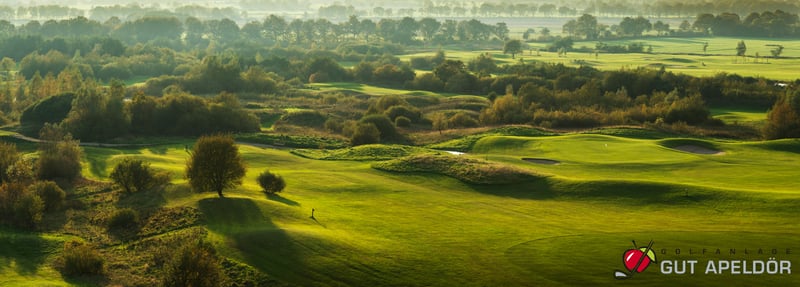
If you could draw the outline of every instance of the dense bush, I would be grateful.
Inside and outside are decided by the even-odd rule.
[[[43,200],[35,193],[29,190],[22,190],[16,199],[13,206],[13,211],[15,222],[18,226],[32,228],[36,227],[42,219],[45,206]]]
[[[363,124],[371,124],[376,127],[379,132],[379,136],[381,140],[389,141],[394,140],[399,136],[393,122],[385,115],[369,115],[362,118],[359,122]]]
[[[98,252],[91,246],[84,243],[74,241],[70,241],[65,243],[64,249],[62,253],[63,267],[63,273],[70,276],[93,275],[99,275],[105,272],[104,260]]]
[[[154,170],[150,168],[150,164],[141,160],[132,158],[126,158],[119,162],[115,167],[109,176],[115,183],[121,187],[128,193],[143,191],[146,191],[160,184],[164,184],[163,180],[163,176],[158,176]]]
[[[64,191],[53,181],[40,181],[28,187],[29,190],[34,194],[38,195],[42,199],[44,206],[44,211],[53,211],[57,210],[61,208],[64,202],[66,195]]]
[[[258,185],[263,189],[263,191],[270,194],[274,194],[282,191],[286,186],[284,179],[279,175],[272,173],[268,170],[264,170],[257,178]]]
[[[163,279],[163,286],[168,287],[181,287],[185,286],[202,287],[208,286],[213,287],[219,286],[224,280],[220,260],[217,256],[216,252],[212,246],[206,243],[199,242],[192,244],[187,244],[177,250],[173,255],[171,260],[167,263]]]
[[[796,91],[788,91],[787,94],[780,98],[773,106],[768,115],[768,119],[763,131],[764,137],[768,139],[791,138],[800,138],[800,93]]]
[[[108,229],[118,229],[133,228],[139,225],[139,214],[134,210],[130,208],[124,208],[114,212],[107,222]]]
[[[355,146],[367,144],[379,143],[381,139],[381,134],[379,130],[374,123],[357,123],[354,128],[351,138],[351,145]]]
[[[39,145],[39,157],[36,170],[38,178],[45,180],[64,179],[70,181],[74,180],[80,175],[81,167],[81,150],[76,140],[73,140],[71,136],[55,125],[45,124],[40,133],[40,138],[42,141]]]
[[[14,144],[4,142],[0,142],[0,183],[9,181],[9,177],[7,173],[8,169],[18,161],[20,156]]]

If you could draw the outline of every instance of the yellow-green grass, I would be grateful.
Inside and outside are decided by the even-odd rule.
[[[418,173],[393,173],[371,169],[371,162],[315,160],[299,157],[287,151],[240,145],[240,150],[249,167],[242,187],[226,191],[226,199],[218,199],[214,193],[166,192],[167,206],[195,206],[203,212],[204,225],[221,254],[252,265],[276,279],[300,286],[348,285],[365,286],[472,286],[607,285],[616,284],[641,286],[712,285],[728,282],[743,285],[797,285],[800,281],[797,276],[659,276],[657,265],[623,283],[613,280],[614,269],[624,270],[621,258],[633,239],[643,247],[652,239],[656,249],[742,248],[800,248],[795,212],[800,204],[794,177],[769,175],[769,171],[797,175],[786,167],[797,166],[798,144],[795,140],[745,143],[708,141],[696,142],[724,149],[726,155],[702,156],[669,150],[668,145],[699,140],[646,140],[597,135],[572,135],[550,137],[486,137],[478,142],[469,156],[507,163],[556,176],[525,184],[496,186],[470,185],[446,176]],[[88,166],[92,161],[97,167],[83,169],[86,176],[103,180],[120,156],[129,155],[157,161],[159,166],[182,174],[186,154],[181,145],[168,145],[162,150],[140,149],[86,148]],[[254,179],[265,168],[284,176],[288,188],[279,196],[264,196]],[[518,160],[522,157],[552,157],[563,161],[559,166],[540,166]],[[48,271],[50,260],[43,261],[37,268],[41,280],[63,281],[59,274]],[[659,255],[659,259],[706,259],[729,258],[713,256]],[[0,264],[0,271],[20,283],[25,274]],[[711,172],[674,174],[685,168],[697,170],[711,168],[722,169],[726,174],[715,175]],[[767,177],[759,183],[736,178],[750,175]],[[767,260],[767,256],[749,255],[748,260]],[[778,259],[796,259],[797,254],[780,255]],[[316,210],[314,219],[309,218],[312,207]],[[0,260],[11,258],[5,251]]]
[[[725,154],[706,155],[676,150],[664,140],[653,140],[622,138],[603,135],[580,134],[562,136],[533,138],[527,137],[492,136],[483,138],[474,145],[472,152],[492,159],[529,167],[566,177],[585,180],[639,180],[672,183],[678,178],[680,183],[712,188],[720,188],[740,190],[793,193],[800,189],[800,183],[791,180],[798,175],[796,168],[800,163],[800,143],[796,140],[785,140],[769,142],[713,142],[697,140],[687,142],[680,145],[712,146]],[[561,165],[536,165],[523,161],[522,158],[544,158],[560,161]],[[784,148],[779,150],[770,145],[779,145]]]
[[[696,76],[712,76],[720,73],[737,74],[743,76],[762,77],[770,79],[790,81],[797,79],[796,68],[800,63],[800,41],[783,39],[721,38],[649,38],[637,40],[602,41],[610,45],[626,45],[630,43],[644,43],[646,49],[652,45],[653,53],[623,53],[619,54],[572,52],[563,57],[554,52],[535,52],[539,48],[543,49],[550,43],[530,43],[531,48],[518,55],[513,59],[508,55],[502,53],[502,46],[490,50],[468,51],[446,51],[446,58],[460,60],[466,63],[476,58],[479,54],[489,52],[499,65],[518,63],[520,59],[527,61],[538,61],[563,64],[569,66],[589,65],[600,70],[610,70],[631,69],[641,67],[659,69],[663,66],[668,71]],[[736,46],[739,40],[744,40],[748,48],[747,52],[748,58],[736,57]],[[779,44],[785,46],[781,58],[773,59],[770,52],[775,47],[765,46],[769,44]],[[574,44],[575,48],[586,48],[593,50],[598,41],[579,41]],[[413,57],[433,56],[435,51],[405,55],[400,58],[407,60]],[[706,52],[701,51],[704,42],[710,43]],[[760,58],[755,58],[755,53],[759,53]]]
[[[711,108],[710,110],[712,117],[719,119],[728,124],[745,124],[762,125],[767,119],[767,111],[763,110],[748,108]]]

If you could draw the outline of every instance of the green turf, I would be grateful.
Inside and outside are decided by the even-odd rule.
[[[657,265],[627,281],[614,281],[613,270],[622,268],[622,252],[632,247],[631,239],[643,246],[653,239],[655,249],[713,249],[800,248],[795,212],[800,205],[796,168],[800,160],[800,141],[739,142],[691,139],[658,139],[645,132],[617,129],[612,131],[551,136],[511,136],[494,134],[480,137],[462,158],[505,164],[552,176],[531,182],[502,185],[471,185],[446,175],[390,172],[372,169],[373,161],[317,160],[297,156],[288,151],[240,145],[248,170],[243,187],[226,191],[226,198],[220,199],[213,193],[193,193],[175,186],[164,193],[167,207],[190,206],[200,209],[209,238],[223,255],[255,267],[277,280],[300,286],[515,286],[634,285],[638,286],[713,285],[798,285],[800,281],[797,276],[659,276]],[[181,183],[186,153],[182,144],[136,149],[86,148],[85,176],[104,180],[115,162],[128,155],[152,160],[154,167],[172,171],[176,183]],[[62,278],[50,266],[51,258],[43,260],[33,258],[28,274],[7,263],[0,265],[1,280],[63,284]],[[255,177],[266,168],[285,177],[288,188],[278,196],[265,196],[255,183]],[[698,155],[670,149],[677,144],[707,145],[724,151],[725,155]],[[46,247],[29,251],[0,248],[0,263],[18,260],[26,254],[49,254]],[[687,256],[667,253],[658,259],[707,259],[730,258],[726,255]],[[520,160],[524,157],[548,158],[561,161],[561,165],[539,165]],[[765,256],[751,255],[744,258],[766,260]],[[798,255],[782,255],[777,259],[792,259]],[[316,210],[314,219],[309,218],[312,207]]]
[[[767,119],[767,110],[760,110],[744,108],[711,108],[710,110],[712,117],[719,119],[728,124],[742,124],[763,125]]]
[[[560,56],[556,53],[543,51],[550,43],[530,43],[530,49],[512,59],[509,55],[504,55],[500,46],[490,50],[472,51],[447,51],[445,56],[449,59],[461,60],[466,63],[476,58],[481,53],[489,52],[499,65],[519,63],[520,59],[524,61],[540,61],[550,63],[559,63],[569,66],[587,65],[602,70],[610,70],[631,69],[641,67],[659,69],[663,66],[668,71],[696,76],[711,76],[721,73],[726,73],[788,81],[797,79],[795,68],[800,62],[800,41],[788,39],[730,38],[723,37],[701,38],[680,38],[657,37],[638,40],[625,40],[603,41],[610,45],[626,45],[633,42],[645,44],[645,49],[652,45],[653,53],[594,54],[594,49],[597,41],[577,41],[573,47],[577,49],[585,47],[593,52],[571,52],[564,56]],[[770,58],[770,44],[779,44],[785,47],[780,59]],[[747,46],[747,59],[735,56],[737,43],[743,39]],[[413,57],[434,56],[434,51],[404,55],[400,59],[408,60]],[[702,50],[704,42],[710,43],[705,54]],[[537,54],[536,49],[543,50]],[[760,57],[756,58],[756,52]]]

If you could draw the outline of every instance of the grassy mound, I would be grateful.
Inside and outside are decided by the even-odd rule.
[[[311,136],[297,135],[284,135],[260,133],[253,133],[251,134],[239,134],[234,137],[238,141],[259,144],[303,148],[318,148],[322,147],[333,148],[339,148],[349,145],[340,139]]]
[[[452,177],[467,183],[476,184],[508,184],[524,182],[542,178],[543,176],[521,169],[506,165],[497,163],[493,163],[460,156],[425,154],[427,155],[416,155],[384,162],[374,163],[372,167],[379,170],[394,172],[424,172],[445,175]]]
[[[352,160],[357,161],[384,160],[393,159],[417,154],[434,152],[432,150],[411,146],[374,144],[372,145],[365,145],[349,148],[334,150],[302,149],[293,150],[292,153],[299,156],[312,159],[323,160]]]
[[[531,137],[542,136],[552,136],[557,135],[557,133],[551,132],[528,126],[507,126],[494,129],[481,133],[439,143],[428,146],[429,148],[465,152],[472,150],[475,143],[484,138],[490,136],[527,136]]]

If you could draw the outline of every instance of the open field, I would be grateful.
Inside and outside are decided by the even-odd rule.
[[[387,172],[371,168],[373,160],[347,161],[347,155],[362,156],[360,150],[331,152],[340,160],[317,160],[300,157],[286,151],[239,145],[249,167],[243,187],[227,192],[224,200],[211,193],[164,192],[167,207],[189,206],[201,210],[208,237],[223,255],[251,265],[278,280],[303,286],[338,285],[379,286],[416,285],[440,286],[618,284],[642,286],[707,285],[733,281],[739,284],[799,284],[799,277],[783,275],[755,276],[707,275],[683,276],[658,274],[658,265],[630,280],[615,282],[612,271],[623,268],[620,257],[635,239],[640,246],[654,239],[654,248],[669,250],[658,259],[690,259],[709,260],[741,258],[727,254],[687,255],[688,249],[773,249],[800,248],[794,213],[800,205],[796,168],[800,162],[800,142],[793,140],[762,142],[735,142],[689,139],[652,139],[632,131],[628,136],[585,134],[531,137],[494,135],[479,139],[464,157],[511,165],[546,175],[542,179],[510,185],[471,185],[443,175]],[[52,266],[63,237],[3,231],[0,240],[15,240],[28,237],[37,238],[46,247],[27,250],[0,249],[0,283],[66,285]],[[174,183],[181,185],[187,142],[139,149],[85,148],[84,176],[105,180],[111,168],[123,156],[136,156],[153,162],[153,166],[173,172]],[[259,191],[254,179],[266,167],[287,179],[288,189],[279,196],[266,196]],[[718,155],[700,155],[672,149],[688,145],[701,146],[725,152]],[[527,157],[559,160],[559,165],[541,165],[520,160]],[[796,260],[797,254],[777,254],[778,260]],[[767,260],[768,255],[746,255],[745,260]],[[367,152],[380,155],[380,146],[372,146]],[[311,208],[316,208],[315,220],[309,218]],[[397,157],[416,151],[408,148]],[[682,255],[675,255],[674,249],[683,249]]]
[[[508,55],[502,54],[502,47],[483,51],[446,51],[447,58],[460,60],[466,63],[477,57],[480,53],[489,52],[499,65],[518,63],[519,59],[563,64],[569,66],[587,65],[602,70],[634,69],[640,67],[659,69],[663,66],[668,71],[696,76],[711,76],[721,73],[738,74],[742,76],[763,77],[770,79],[792,81],[798,78],[795,67],[800,64],[800,41],[781,39],[700,38],[669,38],[665,37],[602,42],[611,45],[626,45],[630,43],[644,43],[645,50],[651,45],[654,53],[630,53],[618,54],[571,52],[565,57],[560,57],[554,52],[539,52],[527,50],[513,59]],[[780,59],[764,58],[771,56],[769,44],[779,44],[785,47]],[[735,56],[736,43],[743,39],[748,47],[746,59]],[[598,41],[575,42],[574,48],[586,47],[593,50]],[[421,56],[433,56],[435,52],[426,52],[402,56],[404,60]],[[532,49],[543,48],[550,43],[529,43]],[[702,46],[705,41],[709,43],[707,54],[703,53]],[[761,58],[755,59],[755,53],[759,53]]]

